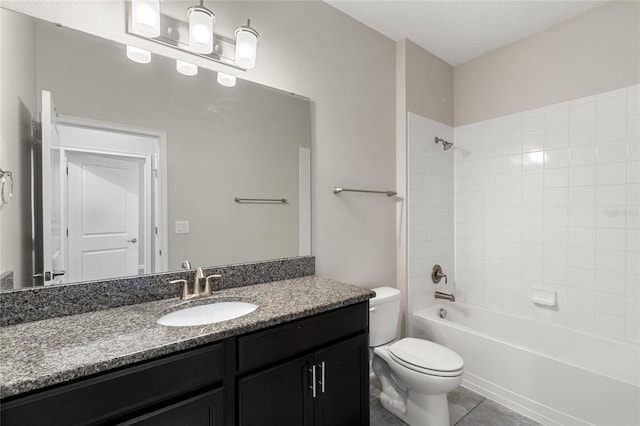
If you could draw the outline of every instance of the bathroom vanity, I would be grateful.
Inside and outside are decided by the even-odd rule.
[[[221,323],[189,327],[168,327],[155,324],[158,318],[180,302],[176,298],[15,325],[1,328],[3,343],[1,421],[3,425],[51,424],[204,425],[363,425],[369,423],[368,386],[368,299],[374,294],[369,290],[312,276],[216,291],[214,298],[252,301],[260,307],[246,316]]]

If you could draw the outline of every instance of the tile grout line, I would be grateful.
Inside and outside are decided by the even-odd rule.
[[[452,426],[454,426],[458,424],[465,418],[474,410],[483,402],[487,399],[484,397],[472,408],[462,417]]]

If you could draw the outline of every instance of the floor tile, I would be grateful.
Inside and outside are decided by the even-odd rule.
[[[378,399],[381,392],[381,385],[379,380],[377,377],[373,376],[374,377],[370,377],[370,399],[369,401],[370,403]]]
[[[452,425],[456,424],[462,418],[484,400],[484,397],[461,386],[449,393],[447,395],[449,406],[450,421]]]
[[[458,422],[455,426],[485,426],[489,425],[504,426],[538,426],[540,424],[501,405],[490,400],[485,399],[475,408]]]
[[[406,424],[397,417],[391,413],[381,406],[379,400],[374,400],[370,405],[370,426],[405,426]]]

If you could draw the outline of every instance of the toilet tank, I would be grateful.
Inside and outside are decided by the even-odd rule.
[[[382,345],[395,339],[397,336],[398,323],[400,311],[400,291],[394,288],[388,287],[381,287],[372,289],[377,295],[368,301],[370,305],[369,316],[369,333],[370,341],[369,346],[373,347]]]

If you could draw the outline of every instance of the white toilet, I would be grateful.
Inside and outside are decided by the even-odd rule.
[[[377,295],[370,300],[370,346],[374,352],[372,367],[375,374],[381,381],[382,387],[380,402],[383,407],[411,426],[449,426],[449,419],[447,393],[458,387],[462,383],[463,367],[463,360],[457,353],[443,346],[427,340],[412,338],[406,338],[396,341],[400,307],[400,290],[388,287],[373,288]]]

